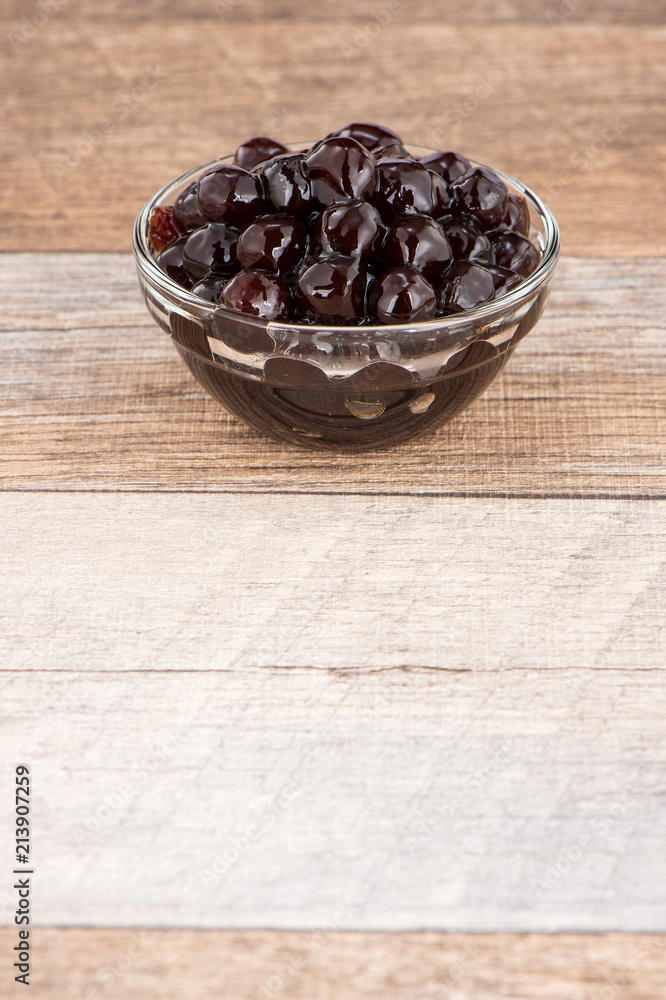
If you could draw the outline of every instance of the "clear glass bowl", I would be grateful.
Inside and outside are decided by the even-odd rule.
[[[186,291],[157,267],[148,246],[148,221],[154,206],[171,204],[187,185],[217,164],[232,162],[228,156],[182,175],[163,188],[146,205],[136,220],[133,242],[139,278],[147,308],[160,327],[171,336],[180,355],[201,385],[230,411],[266,435],[309,448],[360,451],[397,445],[454,417],[482,393],[507,362],[518,342],[530,332],[544,309],[559,253],[560,239],[556,220],[540,199],[516,180],[496,169],[510,191],[525,196],[531,217],[530,237],[542,253],[538,269],[516,289],[486,305],[460,314],[407,325],[357,326],[316,326],[270,322],[219,307]],[[433,150],[409,145],[410,152],[423,157]],[[308,143],[297,143],[292,148],[305,148]]]

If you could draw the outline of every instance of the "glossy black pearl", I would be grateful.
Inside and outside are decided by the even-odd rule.
[[[304,171],[311,181],[314,193],[323,206],[346,199],[364,199],[374,190],[376,175],[375,159],[356,139],[345,137],[334,137],[320,142],[304,159],[303,164]]]
[[[373,123],[363,122],[352,123],[335,133],[330,134],[327,138],[336,136],[349,137],[359,142],[368,150],[373,153],[382,150],[390,150],[391,154],[398,153],[406,156],[406,151],[398,134],[389,128]]]
[[[307,248],[307,236],[304,227],[296,218],[283,215],[265,215],[259,217],[241,233],[238,243],[237,256],[242,267],[269,271],[284,274],[296,268],[303,258]]]
[[[242,270],[226,284],[220,298],[220,303],[232,309],[272,321],[287,321],[291,318],[292,306],[290,292],[288,287],[281,278],[276,275],[253,269]]]
[[[260,164],[276,156],[290,153],[288,148],[281,143],[267,137],[254,137],[241,144],[237,149],[234,156],[234,164],[246,170],[251,171]]]
[[[437,309],[437,297],[432,285],[415,269],[408,267],[398,267],[388,270],[372,282],[368,294],[368,312],[371,319],[384,324],[395,324],[424,321],[435,317]]]
[[[206,221],[199,209],[197,199],[197,182],[193,182],[179,195],[174,204],[174,219],[182,232],[190,232],[205,225]]]
[[[399,215],[416,213],[431,214],[433,209],[433,197],[431,173],[422,163],[397,157],[386,157],[377,162],[377,186],[371,200],[386,221]]]
[[[198,206],[205,219],[210,222],[222,222],[237,228],[242,228],[247,225],[258,215],[265,211],[265,201],[260,181],[256,176],[237,166],[223,165],[204,174],[198,182],[197,195]]]
[[[445,274],[440,289],[442,312],[457,313],[472,309],[493,300],[495,289],[493,275],[483,266],[467,261],[454,262]]]
[[[277,157],[267,162],[259,171],[270,204],[276,212],[283,213],[300,218],[309,215],[320,206],[314,197],[309,179],[304,175],[302,154],[290,154]]]
[[[481,167],[476,167],[461,176],[451,184],[451,189],[455,211],[461,214],[469,214],[474,216],[476,221],[485,229],[492,229],[506,214],[508,202],[508,191],[501,179],[492,171]]]
[[[488,236],[492,246],[496,264],[523,276],[527,277],[535,271],[538,265],[540,257],[537,249],[527,238],[517,233],[507,230],[490,232]]]
[[[294,293],[303,315],[306,319],[323,324],[344,324],[357,323],[364,318],[364,306],[366,279],[356,259],[341,256],[331,256],[314,261],[298,275]]]
[[[192,284],[192,278],[184,264],[183,257],[183,249],[188,238],[184,236],[158,254],[155,261],[158,267],[164,272],[174,281],[188,290]]]
[[[211,223],[189,235],[183,247],[183,261],[187,269],[195,279],[200,279],[212,272],[219,275],[231,275],[238,269],[237,254],[238,231],[222,223]]]
[[[412,267],[419,271],[430,281],[437,281],[446,267],[452,262],[452,252],[445,234],[437,222],[428,216],[418,215],[408,215],[398,219],[388,232],[380,257],[381,264],[387,268]]]
[[[380,248],[386,231],[378,211],[369,203],[358,200],[353,200],[331,206],[320,215],[313,227],[313,244],[321,255],[339,254],[364,260],[368,259]]]
[[[481,263],[489,262],[492,258],[492,251],[489,239],[482,232],[470,217],[447,217],[438,220],[451,248],[454,259],[459,260],[471,260]]]
[[[202,279],[192,286],[191,290],[192,294],[196,295],[203,299],[215,304],[219,303],[221,293],[229,279],[225,277],[217,275],[210,275]]]
[[[528,237],[530,230],[530,220],[529,209],[526,200],[523,196],[516,194],[509,194],[508,199],[507,211],[501,222],[496,228],[510,230]]]
[[[493,277],[496,298],[511,291],[523,282],[523,277],[506,268],[492,264],[485,265],[485,268]]]
[[[433,153],[422,161],[427,167],[436,173],[441,177],[449,184],[471,169],[471,162],[465,157],[458,153],[450,151]]]

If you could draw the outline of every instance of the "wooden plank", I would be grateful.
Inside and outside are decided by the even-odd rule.
[[[666,664],[664,638],[666,505],[641,502],[298,495],[98,494],[2,494],[0,508],[9,532],[3,546],[5,596],[0,613],[0,645],[5,669],[51,670],[214,669],[276,665],[331,668],[416,665],[446,669],[663,668]]]
[[[33,992],[42,1000],[61,1000],[65,996],[78,1000],[126,1000],[137,995],[172,1000],[236,1000],[247,998],[289,997],[293,1000],[375,1000],[379,996],[396,1000],[585,1000],[653,1000],[666,994],[665,937],[640,935],[509,935],[411,934],[391,935],[335,932],[304,934],[267,931],[241,932],[61,929],[34,930],[35,959]],[[3,931],[0,937],[13,947],[13,934]]]
[[[34,902],[37,922],[44,925],[245,929],[520,932],[664,932],[666,928],[664,831],[666,823],[663,675],[646,669],[475,671],[401,670],[223,669],[220,660],[210,659],[208,672],[156,672],[158,657],[125,674],[89,671],[0,675],[4,719],[0,737],[3,761],[29,763],[33,774]],[[125,634],[136,629],[131,606],[138,598],[131,564],[126,579]],[[212,619],[206,606],[182,619],[181,633]],[[70,636],[76,630],[75,593],[61,613]],[[16,907],[7,879],[0,896],[5,921]],[[468,618],[475,645],[468,667],[482,654],[485,637]],[[101,601],[91,621],[97,632],[109,635]],[[175,628],[164,616],[157,644],[173,640]],[[86,667],[73,644],[69,664]],[[113,653],[97,655],[98,667],[109,667]],[[532,667],[543,667],[534,636]],[[155,632],[149,613],[140,627]]]
[[[12,489],[259,491],[453,495],[658,497],[666,494],[662,413],[666,391],[666,361],[662,293],[666,277],[665,261],[596,261],[565,258],[561,263],[552,297],[538,328],[522,343],[504,373],[461,418],[405,448],[360,457],[317,454],[274,443],[247,428],[205,395],[144,309],[131,259],[123,255],[17,255],[0,257],[0,297],[3,461],[0,485]]]
[[[567,251],[580,256],[663,255],[666,167],[658,121],[663,120],[666,77],[664,26],[589,23],[465,24],[415,19],[406,6],[365,45],[356,19],[321,21],[265,18],[249,23],[232,18],[168,19],[155,31],[155,18],[125,24],[85,17],[54,16],[0,69],[0,86],[6,95],[0,167],[1,247],[20,250],[118,250],[127,248],[132,221],[141,205],[159,186],[182,171],[230,151],[249,134],[271,132],[282,138],[310,138],[362,116],[389,123],[412,141],[457,148],[517,175],[547,198],[561,222]],[[401,88],[382,86],[400,64]],[[7,22],[7,41],[22,22]],[[664,4],[648,8],[658,16]]]
[[[254,23],[269,20],[313,23],[347,21],[351,29],[363,29],[367,21],[376,20],[380,25],[388,19],[399,18],[409,21],[486,24],[496,22],[523,22],[553,26],[569,22],[589,22],[663,25],[666,20],[665,0],[637,0],[630,6],[622,0],[551,0],[547,3],[536,4],[531,0],[502,0],[496,4],[484,0],[447,0],[445,13],[439,0],[386,0],[382,5],[366,0],[338,0],[334,3],[323,3],[319,0],[273,0],[269,3],[264,0],[192,0],[185,6],[176,0],[153,0],[140,6],[129,4],[124,0],[57,0],[58,8],[52,7],[52,17],[74,21],[85,19],[110,21],[115,24],[135,21],[202,20],[209,21],[216,17],[232,22]],[[27,12],[24,0],[4,0],[0,21],[32,21],[39,10]]]

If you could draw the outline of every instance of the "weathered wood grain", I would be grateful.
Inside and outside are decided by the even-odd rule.
[[[40,670],[228,669],[273,666],[362,667],[414,665],[457,670],[666,667],[664,546],[666,541],[666,505],[640,502],[399,497],[159,494],[4,494],[0,498],[5,533],[3,577],[5,598],[0,609],[0,648],[5,669]]]
[[[663,414],[666,403],[666,355],[663,304],[666,264],[662,261],[562,261],[544,317],[485,395],[455,422],[406,447],[362,457],[323,455],[273,443],[245,427],[204,394],[145,310],[129,256],[64,255],[7,255],[0,259],[0,350],[2,371],[0,429],[4,440],[0,483],[4,488],[318,492],[391,494],[657,497],[666,495],[665,451]]]
[[[379,996],[395,1000],[649,1000],[666,995],[666,937],[637,935],[472,935],[427,933],[394,935],[335,932],[312,934],[264,931],[241,932],[62,929],[34,930],[36,965],[31,995],[41,1000],[61,1000],[65,996],[78,1000],[132,1000],[139,995],[167,1000],[269,1000],[376,1000]],[[12,935],[1,931],[0,938],[13,945]]]
[[[141,205],[162,184],[184,170],[233,150],[240,140],[261,131],[292,139],[315,137],[350,120],[367,117],[393,125],[412,141],[457,148],[519,176],[547,199],[561,222],[567,253],[610,257],[663,255],[666,172],[661,129],[666,100],[665,27],[572,22],[554,27],[544,21],[548,5],[538,8],[539,23],[452,23],[442,14],[423,20],[412,15],[414,4],[405,2],[373,38],[352,15],[319,21],[258,15],[259,7],[240,5],[233,17],[160,19],[159,5],[151,18],[126,22],[83,16],[55,15],[24,43],[11,42],[23,22],[4,21],[7,57],[0,72],[0,89],[5,95],[0,166],[1,248],[21,250],[116,250],[128,248],[132,221]],[[512,11],[512,5],[477,5],[476,10]],[[664,5],[638,6],[657,20]]]
[[[1,675],[5,803],[14,762],[31,765],[36,921],[43,925],[371,930],[665,932],[666,738],[660,670],[501,670],[490,673],[413,670],[223,669],[213,658],[208,673],[155,673],[159,661],[135,662],[132,674],[71,672]],[[4,921],[13,913],[11,884],[5,879],[0,898]],[[469,647],[482,656],[484,637],[469,617]],[[205,606],[181,620],[183,632],[211,617]],[[124,585],[130,602],[138,599],[131,562]],[[164,618],[159,639],[166,643],[174,627]],[[104,632],[101,603],[90,623]],[[136,627],[128,607],[123,626],[128,633]],[[82,666],[74,648],[69,664]],[[146,615],[143,631],[154,628]]]
[[[663,260],[570,260],[574,256],[663,258],[666,4],[662,1],[459,0],[310,2],[126,0],[5,0],[0,13],[0,205],[2,250],[125,250],[136,210],[158,185],[182,170],[231,149],[253,131],[305,138],[360,116],[384,120],[414,140],[459,148],[515,173],[545,196],[562,224],[566,253],[551,308],[498,383],[455,425],[408,449],[357,459],[312,455],[264,442],[204,398],[142,309],[128,257],[6,254],[0,264],[3,466],[3,501],[5,600],[0,618],[2,761],[30,760],[35,770],[36,915],[41,924],[91,923],[98,929],[37,928],[33,993],[39,1000],[213,997],[434,1000],[656,1000],[666,994],[664,937],[612,934],[351,933],[351,929],[664,931],[664,735],[660,672],[664,666],[664,450]],[[0,892],[0,925],[13,915],[7,881]],[[304,928],[300,933],[255,930],[267,926]]]
[[[532,0],[447,0],[445,7],[440,0],[385,0],[384,4],[369,0],[218,0],[190,0],[186,6],[176,0],[145,0],[140,6],[124,0],[58,0],[57,18],[70,21],[107,20],[113,23],[153,21],[158,27],[168,20],[194,19],[208,21],[215,17],[228,21],[252,24],[266,20],[316,23],[345,21],[351,31],[364,29],[368,21],[385,22],[387,18],[399,17],[411,21],[484,24],[498,22],[523,22],[553,26],[574,22],[615,23],[664,25],[666,21],[666,5],[663,0],[637,0],[630,6],[623,0],[543,0],[537,3]],[[25,0],[4,0],[0,21],[30,21],[37,11],[26,10]]]

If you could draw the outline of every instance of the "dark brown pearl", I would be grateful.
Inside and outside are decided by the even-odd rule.
[[[207,223],[199,209],[197,199],[197,182],[193,182],[177,198],[174,205],[174,217],[177,224],[180,228],[182,232],[190,232],[201,227]]]
[[[183,247],[183,261],[187,269],[195,279],[201,279],[211,272],[222,275],[231,275],[238,269],[237,254],[238,231],[222,223],[212,223],[205,226],[189,235]]]
[[[247,225],[258,215],[265,211],[265,201],[260,181],[256,176],[237,166],[222,165],[204,174],[198,182],[197,199],[199,209],[206,220],[210,222],[222,222],[241,229]]]
[[[428,168],[436,173],[441,177],[449,184],[472,168],[471,162],[465,157],[460,154],[450,151],[433,153],[422,161]]]
[[[368,294],[368,312],[372,319],[383,324],[397,324],[424,321],[435,317],[437,309],[437,296],[431,284],[417,271],[410,267],[397,267],[386,271],[371,283]]]
[[[493,251],[496,264],[523,276],[527,277],[535,271],[538,266],[540,257],[538,250],[527,238],[509,230],[500,230],[488,233]]]
[[[313,244],[322,255],[341,254],[345,256],[367,260],[380,248],[386,231],[378,211],[368,203],[357,200],[335,204],[324,211],[313,226]]]
[[[395,157],[387,157],[379,160],[377,166],[377,188],[371,198],[372,202],[378,209],[385,221],[404,214],[431,214],[433,209],[433,195],[431,173],[421,162]]]
[[[471,217],[459,217],[449,216],[438,220],[451,248],[455,260],[472,260],[478,262],[489,262],[492,257],[492,251],[489,239],[482,232]]]
[[[234,163],[246,170],[251,171],[260,164],[276,156],[289,153],[288,147],[268,137],[255,137],[241,144],[237,149],[234,158]]]
[[[458,214],[473,215],[478,224],[485,229],[492,229],[506,214],[508,202],[508,191],[501,179],[492,171],[486,168],[476,167],[464,174],[452,183],[451,190],[454,208]]]
[[[429,171],[431,179],[433,207],[431,213],[436,218],[437,218],[449,212],[451,204],[452,198],[449,184],[438,174],[431,170]]]
[[[526,200],[523,196],[516,194],[509,194],[506,214],[497,228],[510,230],[528,237],[530,230],[530,220],[529,209]]]
[[[520,275],[506,268],[491,264],[485,264],[485,268],[493,277],[496,298],[511,291],[516,287],[522,283],[523,279]]]
[[[295,288],[295,295],[305,318],[323,324],[345,324],[356,323],[363,319],[366,280],[357,260],[339,255],[326,257],[316,261],[304,268],[298,276]]]
[[[440,289],[441,303],[444,312],[455,313],[466,311],[477,307],[493,299],[495,289],[493,277],[485,267],[468,261],[454,262],[444,275]]]
[[[303,170],[303,157],[300,153],[277,157],[267,162],[259,171],[259,175],[262,179],[268,200],[276,212],[288,214],[299,218],[309,215],[320,207],[313,194],[310,182]]]
[[[187,241],[187,237],[183,236],[160,253],[156,258],[156,265],[174,281],[186,289],[190,288],[193,280],[184,264],[183,257],[183,250],[184,246]]]
[[[315,194],[322,206],[348,199],[363,199],[375,189],[376,169],[374,157],[355,139],[347,137],[334,137],[320,142],[304,159],[303,165],[304,172],[310,179]]]
[[[220,303],[232,309],[272,321],[289,321],[292,312],[290,293],[287,285],[276,275],[253,269],[242,270],[227,283],[220,298]]]
[[[411,267],[419,271],[430,281],[437,281],[452,259],[452,252],[445,234],[437,222],[428,216],[418,215],[408,215],[399,218],[389,231],[380,256],[380,263],[387,268]]]
[[[221,293],[229,279],[223,276],[216,275],[212,274],[202,279],[192,286],[191,290],[192,294],[196,295],[203,299],[215,304],[219,303]]]
[[[307,248],[307,237],[305,229],[296,218],[284,215],[265,215],[259,217],[240,234],[237,251],[238,259],[242,267],[269,271],[284,274],[296,268],[303,258]]]
[[[373,153],[383,150],[389,150],[391,154],[398,153],[402,155],[408,155],[403,147],[401,138],[391,129],[374,123],[364,122],[357,122],[349,125],[326,138],[331,138],[335,136],[349,137],[359,142],[368,150]]]

